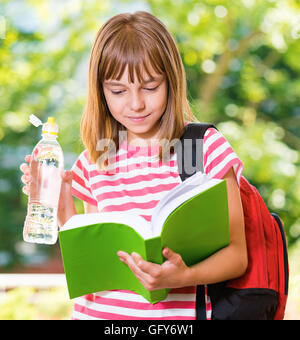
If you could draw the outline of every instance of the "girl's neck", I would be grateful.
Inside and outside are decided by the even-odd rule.
[[[159,144],[159,139],[153,138],[147,139],[136,137],[127,140],[127,144],[131,146],[135,146],[144,147],[151,146]]]
[[[154,134],[148,135],[145,134],[141,136],[141,135],[130,133],[132,132],[127,131],[127,144],[128,144],[132,146],[138,146],[142,147],[151,146],[159,144],[158,133],[158,132]]]

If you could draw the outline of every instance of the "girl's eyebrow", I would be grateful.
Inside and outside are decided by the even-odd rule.
[[[105,81],[104,84],[110,86],[126,86],[126,84],[122,84],[121,82],[113,81]],[[161,80],[161,77],[156,77],[152,78],[152,77],[146,80],[142,83],[143,85],[153,82]]]

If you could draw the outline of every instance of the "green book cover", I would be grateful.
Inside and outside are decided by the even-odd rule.
[[[159,203],[154,210],[151,224],[141,217],[126,213],[100,213],[75,215],[65,224],[59,233],[59,239],[70,299],[97,291],[120,289],[133,291],[141,295],[151,303],[155,303],[166,298],[170,289],[147,291],[134,275],[126,264],[120,261],[117,252],[121,250],[129,253],[138,252],[145,260],[159,264],[163,264],[162,249],[166,246],[180,254],[185,262],[189,266],[199,262],[229,244],[229,223],[226,182],[222,180],[205,180],[198,175],[194,175],[170,191]]]

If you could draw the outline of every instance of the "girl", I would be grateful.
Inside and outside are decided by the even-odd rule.
[[[81,123],[81,137],[86,148],[77,159],[71,171],[65,171],[62,175],[63,180],[58,215],[60,227],[77,212],[71,195],[83,200],[85,213],[104,211],[134,212],[149,220],[153,209],[166,192],[177,186],[180,182],[175,152],[171,153],[169,159],[163,161],[163,154],[159,142],[162,140],[171,141],[180,137],[187,122],[195,120],[192,115],[186,97],[186,82],[184,68],[176,44],[165,26],[154,16],[145,12],[137,12],[133,14],[121,14],[109,19],[98,32],[91,53],[89,65],[88,96]],[[214,283],[238,277],[245,272],[247,265],[247,255],[242,208],[238,184],[243,167],[240,161],[224,137],[214,129],[208,129],[204,137],[204,172],[212,178],[224,178],[227,182],[228,191],[230,226],[230,244],[205,260],[190,267],[186,266],[180,255],[167,248],[163,248],[163,255],[167,260],[161,265],[147,262],[137,253],[127,254],[120,249],[118,256],[148,290],[172,288],[166,299],[153,305],[137,294],[125,290],[103,291],[76,299],[73,314],[73,319],[195,319],[195,299],[196,285]],[[27,164],[23,163],[20,168],[24,173],[22,180],[26,185],[22,190],[28,195],[30,177],[30,171]],[[26,156],[25,161],[30,162],[30,156]],[[208,302],[207,306],[208,318],[210,311]]]

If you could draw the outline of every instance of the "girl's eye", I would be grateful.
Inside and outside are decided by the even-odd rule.
[[[125,90],[122,90],[118,91],[112,91],[111,90],[112,94],[117,95],[119,95],[123,93],[124,91],[125,93]],[[153,91],[157,89],[158,87],[157,85],[156,87],[150,88],[143,88],[148,91]]]
[[[145,90],[152,91],[156,90],[158,87],[157,85],[156,87],[152,88],[145,88]]]

